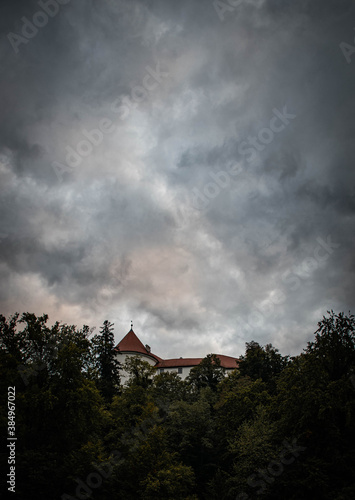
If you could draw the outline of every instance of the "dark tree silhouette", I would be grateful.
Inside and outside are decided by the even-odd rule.
[[[355,365],[355,320],[354,315],[350,314],[346,316],[342,313],[336,314],[332,311],[328,311],[329,317],[324,317],[318,324],[318,328],[315,334],[315,342],[309,342],[306,352],[312,355],[313,359],[323,367],[327,372],[331,380],[336,380],[340,378],[344,375],[348,376]]]
[[[116,352],[114,349],[114,343],[113,324],[106,320],[105,320],[101,328],[100,335],[97,335],[93,338],[94,352],[96,358],[96,362],[98,377],[98,386],[102,394],[107,402],[111,402],[114,395],[118,393],[120,382],[120,373],[119,375],[120,364],[116,357]]]
[[[253,380],[262,379],[262,381],[268,383],[274,380],[276,376],[280,374],[287,365],[289,361],[288,356],[283,356],[270,344],[268,344],[264,347],[260,346],[258,342],[252,341],[246,344],[246,351],[245,356],[240,356],[239,368],[241,376],[248,376]]]
[[[224,377],[224,371],[221,367],[220,359],[214,354],[208,354],[201,362],[200,364],[193,368],[191,370],[187,380],[189,384],[196,389],[199,390],[205,387],[210,387],[214,391],[216,390],[218,384]]]

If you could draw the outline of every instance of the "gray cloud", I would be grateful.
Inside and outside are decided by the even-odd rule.
[[[99,327],[105,318],[115,323],[117,341],[128,331],[130,319],[134,319],[135,330],[160,356],[201,356],[213,351],[233,355],[243,354],[245,341],[271,342],[285,353],[299,354],[328,308],[347,311],[354,306],[354,226],[355,204],[353,97],[355,57],[349,65],[339,46],[342,41],[354,46],[355,10],[352,1],[305,1],[245,0],[220,20],[212,2],[78,0],[61,6],[57,14],[15,53],[8,37],[10,32],[21,34],[24,16],[31,21],[40,8],[38,2],[2,2],[0,51],[4,67],[0,79],[0,178],[1,208],[0,242],[1,308],[3,315],[19,311],[49,312],[51,319]],[[295,116],[286,124],[277,119],[278,131],[270,132],[275,109]],[[111,121],[110,131],[95,136],[103,119]],[[329,238],[336,245],[327,253],[318,246]],[[68,150],[76,152],[76,166],[68,164]],[[58,177],[52,162],[67,166]],[[84,146],[89,134],[95,144]]]

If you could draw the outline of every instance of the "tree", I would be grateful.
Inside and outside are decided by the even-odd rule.
[[[277,496],[273,488],[273,498],[285,498],[286,491],[295,491],[295,498],[307,498],[342,499],[353,498],[355,489],[352,471],[355,465],[354,457],[355,427],[355,392],[351,382],[351,369],[355,361],[354,316],[346,316],[342,313],[336,314],[332,311],[328,311],[329,315],[321,320],[315,333],[315,341],[309,342],[304,354],[296,357],[280,376],[277,382],[277,395],[273,403],[272,418],[276,423],[278,433],[289,438],[297,438],[307,449],[293,469],[288,467],[277,482],[280,491]]]
[[[208,354],[201,362],[199,365],[191,369],[189,376],[187,377],[187,381],[192,387],[198,391],[205,387],[210,387],[213,391],[217,391],[217,386],[224,378],[224,371],[221,367],[219,358],[214,354]]]
[[[113,328],[113,324],[106,320],[105,320],[101,329],[100,334],[95,336],[92,341],[94,348],[94,354],[96,358],[96,362],[98,375],[98,386],[106,401],[111,403],[113,396],[117,393],[120,382],[120,376],[119,371],[120,367],[120,363],[117,359],[115,350]]]
[[[146,423],[138,433],[131,429],[131,440],[126,437],[125,441],[130,441],[129,446],[123,449],[123,459],[113,473],[112,482],[112,494],[110,498],[116,498],[119,491],[119,498],[152,500],[158,498],[169,500],[184,500],[196,498],[188,495],[194,491],[195,483],[194,473],[192,467],[180,462],[177,452],[170,450],[166,430],[152,417]]]
[[[195,473],[198,487],[199,498],[202,498],[202,493],[215,468],[216,461],[218,458],[219,448],[215,430],[215,422],[213,416],[213,410],[207,400],[199,399],[191,403],[184,401],[177,401],[171,404],[165,426],[168,433],[170,447],[174,450],[178,452],[184,464],[192,467]]]
[[[275,430],[270,420],[270,415],[267,406],[260,405],[253,413],[253,418],[245,421],[241,424],[236,433],[234,438],[230,439],[228,447],[234,459],[233,464],[232,480],[227,482],[229,486],[233,488],[233,498],[238,498],[237,493],[241,491],[248,491],[248,479],[259,469],[265,467],[270,460],[276,458],[273,437]],[[254,491],[250,491],[252,496]]]
[[[259,378],[264,382],[268,383],[273,382],[278,375],[282,372],[289,362],[289,357],[280,355],[277,349],[270,344],[268,344],[264,347],[260,346],[258,342],[252,341],[246,344],[246,351],[245,356],[240,356],[239,367],[239,371],[242,376],[249,376],[252,380],[256,380]]]
[[[335,314],[334,311],[328,311],[329,317],[324,317],[318,324],[318,328],[315,334],[315,342],[309,342],[306,352],[311,355],[313,360],[322,366],[328,374],[331,380],[336,380],[345,375],[349,376],[353,367],[355,366],[355,319],[354,315],[345,316],[344,313]]]
[[[155,401],[163,402],[167,404],[177,400],[184,400],[186,397],[187,388],[187,384],[182,380],[180,376],[176,373],[163,372],[163,373],[158,374],[153,378],[153,382],[150,390]]]
[[[18,474],[16,484],[16,491],[20,497],[34,498],[43,495],[47,498],[60,498],[65,478],[76,470],[68,463],[71,455],[101,434],[101,425],[105,418],[103,407],[103,400],[93,382],[87,379],[87,366],[90,359],[90,343],[87,338],[88,326],[79,331],[75,326],[62,325],[57,322],[52,326],[47,325],[48,317],[45,313],[40,317],[28,312],[23,314],[19,322],[17,314],[8,320],[0,315],[0,386],[16,386],[16,429],[17,443],[16,470]],[[0,417],[0,426],[2,433],[6,435],[6,420]],[[0,406],[4,397],[8,393],[4,389],[0,396]]]
[[[269,405],[271,400],[266,384],[259,379],[253,381],[248,377],[243,377],[238,374],[232,374],[221,382],[219,389],[220,393],[219,400],[215,406],[217,412],[218,426],[223,432],[227,442],[234,438],[236,432],[243,423],[252,419],[256,413],[259,406],[265,407]]]
[[[20,373],[18,367],[22,365],[23,361],[23,352],[22,354],[23,339],[17,334],[16,330],[18,322],[18,312],[7,320],[3,315],[0,315],[0,396],[7,394],[7,387],[10,385],[20,385],[19,377]],[[5,422],[5,412],[0,419],[3,417]]]
[[[145,389],[151,386],[153,377],[157,370],[146,361],[142,360],[139,356],[130,356],[126,361],[124,367],[125,371],[129,374],[128,386],[139,386]]]
[[[18,321],[19,314],[15,313],[14,315],[10,317],[8,321],[6,319],[3,315],[0,315],[0,350],[7,353],[8,355],[13,356],[18,358],[22,356],[20,352],[21,348],[20,338],[16,333],[16,329]]]
[[[207,499],[256,498],[262,494],[264,500],[303,499],[346,500],[355,497],[354,469],[355,465],[355,386],[353,373],[355,350],[355,321],[352,315],[331,313],[320,321],[314,339],[303,353],[289,361],[270,345],[264,347],[250,341],[240,363],[241,368],[224,377],[217,356],[209,355],[191,373],[187,383],[175,373],[156,374],[155,368],[138,357],[130,357],[125,365],[131,379],[118,391],[114,383],[107,388],[116,391],[111,404],[103,398],[104,380],[112,381],[109,364],[113,351],[112,325],[107,321],[93,343],[88,338],[90,328],[57,323],[48,327],[48,315],[38,316],[28,313],[0,319],[0,406],[6,406],[7,386],[16,386],[16,491],[20,497],[84,498],[86,492],[96,489],[93,495],[99,500],[117,498],[150,500],[156,498],[190,500]],[[7,411],[0,414],[0,432],[7,435]],[[7,476],[8,466],[6,460],[0,472]]]

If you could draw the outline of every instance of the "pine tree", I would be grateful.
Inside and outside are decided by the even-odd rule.
[[[100,390],[106,401],[111,402],[113,397],[118,391],[120,383],[120,376],[119,372],[120,368],[120,362],[117,360],[114,348],[114,343],[113,324],[106,320],[105,320],[100,331],[100,335],[96,335],[93,339],[94,353],[96,358],[96,362],[98,377],[98,385]]]

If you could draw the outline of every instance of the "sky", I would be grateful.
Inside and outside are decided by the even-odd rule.
[[[48,313],[50,325],[56,321],[99,329],[106,318],[113,323],[117,343],[129,331],[131,319],[137,336],[162,358],[199,357],[212,352],[237,357],[245,352],[245,342],[272,343],[282,354],[298,355],[314,337],[317,324],[328,310],[354,312],[355,280],[354,231],[355,227],[354,120],[355,96],[355,4],[350,0],[146,0],[42,0],[2,0],[0,10],[0,113],[0,312],[7,317],[17,312]]]

